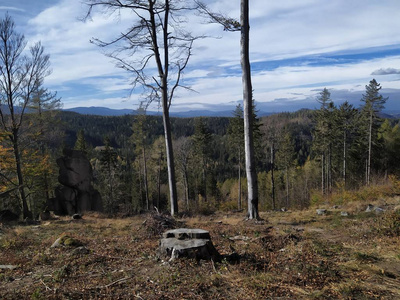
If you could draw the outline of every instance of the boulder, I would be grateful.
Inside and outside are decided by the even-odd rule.
[[[221,259],[220,255],[213,245],[208,231],[200,229],[194,229],[180,228],[167,231],[163,234],[160,243],[158,253],[160,257],[169,257],[171,260],[182,257],[194,258],[198,260],[202,259],[207,260],[213,259],[215,261],[220,261]]]
[[[316,211],[318,216],[319,215],[326,215],[327,214],[327,210],[325,209],[318,209]]]

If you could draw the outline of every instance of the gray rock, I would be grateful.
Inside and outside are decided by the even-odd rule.
[[[341,214],[341,216],[345,217],[349,216],[348,212],[342,211]]]
[[[12,270],[18,268],[18,266],[12,265],[0,265],[0,269],[8,269]]]
[[[366,209],[365,212],[372,212],[374,209],[374,205],[370,204],[369,204]]]
[[[327,214],[327,210],[325,209],[317,209],[316,211],[318,215],[326,215]]]
[[[379,207],[369,204],[366,210],[364,211],[367,212],[374,212],[378,214],[383,213],[385,210],[383,208]]]
[[[71,255],[85,255],[90,253],[89,249],[85,248],[87,247],[82,246],[80,247],[78,247],[74,249],[71,253]]]

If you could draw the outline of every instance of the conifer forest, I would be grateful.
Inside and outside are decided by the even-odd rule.
[[[346,191],[352,191],[396,181],[400,171],[400,128],[399,120],[381,113],[386,99],[379,93],[381,86],[371,79],[357,108],[345,101],[338,107],[325,88],[316,99],[317,110],[302,110],[292,113],[280,113],[258,118],[256,106],[253,114],[257,173],[259,188],[260,210],[302,209],[331,197],[342,197],[341,201],[346,202]],[[94,175],[94,186],[100,191],[106,213],[112,215],[135,214],[150,210],[169,211],[166,159],[162,118],[141,113],[116,117],[85,115],[58,110],[55,99],[43,92],[35,97],[35,102],[29,103],[30,109],[19,129],[20,167],[23,178],[27,209],[34,216],[46,209],[47,200],[54,196],[54,190],[57,185],[58,170],[56,159],[62,155],[63,148],[82,150],[91,162]],[[199,213],[207,214],[219,210],[246,210],[246,178],[244,170],[243,114],[242,107],[238,105],[230,118],[217,117],[171,118],[179,206],[181,211],[188,214]],[[0,152],[1,158],[1,208],[19,212],[23,211],[14,150],[8,133],[3,125],[1,136]],[[9,122],[10,115],[3,115],[3,123]]]

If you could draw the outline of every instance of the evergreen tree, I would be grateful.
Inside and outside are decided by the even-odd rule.
[[[77,136],[76,141],[74,147],[75,150],[78,150],[82,152],[86,155],[88,154],[88,146],[85,137],[84,131],[85,130],[81,129],[77,132]]]
[[[365,181],[368,186],[370,184],[371,168],[373,157],[373,149],[377,146],[378,136],[378,130],[382,120],[379,114],[384,107],[384,105],[388,98],[384,98],[380,93],[381,87],[379,83],[373,78],[366,87],[366,91],[361,100],[364,104],[361,110],[362,123],[361,124],[364,131],[364,135],[362,140],[365,148],[366,156],[365,155],[366,164]]]
[[[337,112],[337,116],[335,120],[335,127],[338,131],[341,142],[337,144],[334,140],[334,144],[338,147],[340,152],[342,153],[341,157],[342,165],[341,171],[342,176],[341,176],[345,189],[347,184],[348,158],[348,152],[351,147],[355,137],[356,127],[356,122],[358,111],[350,104],[347,101],[341,104]]]
[[[277,153],[277,163],[279,168],[284,171],[285,175],[285,194],[286,204],[285,202],[286,207],[290,207],[290,193],[289,189],[290,183],[290,173],[291,169],[294,165],[294,161],[295,156],[293,138],[287,130],[288,129],[284,129],[283,133],[279,141],[279,147]]]
[[[382,161],[382,165],[385,175],[385,179],[390,174],[399,175],[400,173],[400,123],[398,123],[393,126],[392,127],[388,119],[386,119],[382,124],[379,130],[378,138],[382,141],[383,145]]]
[[[106,195],[105,200],[105,205],[106,211],[108,211],[112,214],[115,212],[116,200],[115,194],[116,190],[116,185],[118,185],[118,178],[119,173],[117,169],[118,160],[118,156],[115,150],[111,146],[110,138],[106,137],[104,141],[105,146],[103,150],[102,149],[100,153],[100,157],[101,173],[103,174],[102,187],[105,188]]]
[[[333,102],[330,97],[330,93],[325,87],[316,100],[321,104],[320,109],[315,112],[315,122],[313,146],[314,150],[320,155],[321,167],[321,189],[323,194],[330,190],[332,186],[331,162],[332,156],[332,143],[333,121],[333,112],[335,108]]]
[[[203,118],[196,118],[195,121],[195,126],[194,135],[192,136],[193,144],[195,151],[195,155],[199,163],[201,170],[201,179],[202,177],[201,183],[199,187],[199,191],[206,202],[207,200],[207,174],[209,165],[209,161],[211,153],[211,146],[210,148],[212,136],[211,132],[207,128]]]
[[[137,158],[142,160],[139,165],[141,166],[141,173],[143,177],[143,184],[145,201],[147,210],[150,210],[150,202],[148,182],[147,158],[147,150],[149,143],[149,126],[145,108],[142,103],[141,104],[138,110],[138,114],[134,120],[132,128],[133,134],[132,132],[131,141],[134,145]]]
[[[242,197],[241,182],[242,164],[244,148],[244,132],[243,111],[242,107],[239,103],[233,113],[233,117],[230,119],[229,126],[227,132],[228,134],[229,148],[234,151],[230,152],[229,159],[236,160],[238,169],[238,197],[237,201],[238,205],[238,210],[242,209]]]

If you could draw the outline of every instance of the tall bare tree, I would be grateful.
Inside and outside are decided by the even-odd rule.
[[[249,219],[259,219],[258,206],[258,186],[257,175],[255,165],[254,143],[253,136],[253,120],[252,116],[253,112],[253,93],[251,79],[251,70],[249,52],[249,34],[250,30],[249,21],[249,0],[241,0],[241,12],[240,16],[241,32],[241,58],[242,74],[243,96],[244,118],[245,155],[247,183],[248,187],[248,215]]]
[[[37,92],[42,84],[45,77],[50,74],[49,65],[49,55],[44,54],[44,49],[39,41],[29,49],[29,53],[24,53],[27,43],[24,36],[15,31],[15,24],[11,17],[7,14],[4,18],[0,20],[0,123],[1,129],[5,131],[12,146],[15,160],[15,168],[17,176],[17,184],[20,198],[22,203],[23,218],[33,217],[28,207],[27,203],[21,157],[20,133],[23,123],[27,107],[35,92]]]
[[[128,71],[133,74],[133,88],[139,85],[149,91],[147,97],[148,101],[159,100],[163,111],[163,120],[166,149],[171,210],[172,216],[178,212],[178,208],[174,161],[170,120],[169,111],[171,103],[177,88],[182,87],[181,82],[183,72],[187,65],[192,52],[193,42],[199,37],[194,37],[183,28],[184,19],[183,14],[187,11],[192,9],[186,0],[85,0],[89,7],[87,18],[89,18],[96,7],[100,7],[104,12],[118,13],[122,10],[130,10],[136,17],[133,21],[133,25],[110,42],[105,42],[95,38],[92,42],[102,47],[114,45],[117,49],[107,55],[117,60],[117,66]],[[155,64],[156,68],[153,67],[151,61]]]
[[[218,23],[222,25],[225,31],[241,31],[241,37],[240,41],[241,51],[241,62],[242,74],[244,121],[245,158],[246,166],[246,172],[248,192],[248,219],[259,219],[258,205],[259,201],[258,196],[258,184],[255,163],[253,128],[253,92],[251,78],[251,69],[249,53],[249,37],[250,33],[249,16],[249,0],[240,0],[240,22],[234,19],[219,13],[215,13],[210,10],[204,2],[195,0],[196,2],[203,13],[210,18],[211,22]]]

